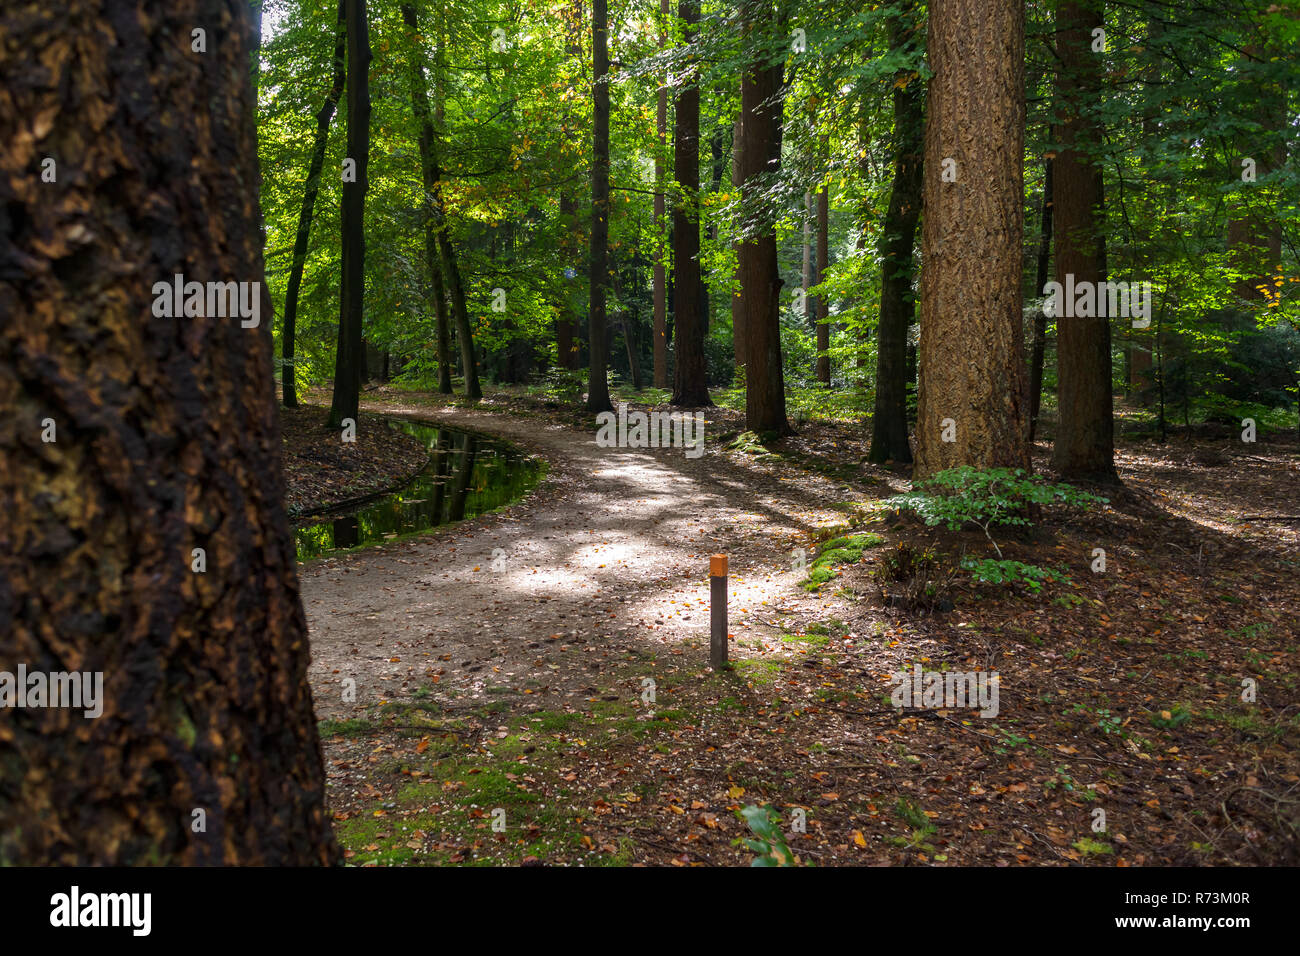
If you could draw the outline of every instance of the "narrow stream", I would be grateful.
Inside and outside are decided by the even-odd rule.
[[[432,453],[429,463],[400,490],[371,499],[347,511],[335,511],[304,520],[311,522],[295,528],[297,555],[299,561],[477,516],[517,500],[536,484],[541,474],[541,463],[505,443],[449,428],[391,419],[390,425],[423,441]]]

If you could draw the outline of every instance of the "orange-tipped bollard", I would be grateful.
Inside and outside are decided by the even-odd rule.
[[[710,557],[711,607],[711,627],[710,664],[715,671],[727,666],[728,654],[727,642],[728,638],[727,589],[728,559],[726,554],[715,554]]]

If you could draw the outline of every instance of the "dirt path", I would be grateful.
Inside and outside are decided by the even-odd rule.
[[[391,544],[307,564],[300,573],[313,650],[311,677],[319,717],[341,719],[377,702],[404,698],[432,683],[434,698],[470,709],[507,692],[524,693],[534,710],[605,689],[613,675],[600,674],[616,663],[662,653],[708,656],[708,556],[716,551],[730,554],[732,656],[785,653],[773,617],[812,603],[824,612],[828,604],[794,587],[803,575],[793,569],[792,550],[810,546],[817,528],[844,520],[831,506],[849,490],[821,477],[776,478],[742,456],[729,456],[706,439],[706,454],[690,460],[681,449],[600,449],[591,433],[503,414],[370,401],[365,408],[504,436],[548,461],[549,476],[528,498],[501,512]],[[355,681],[355,700],[344,700],[348,679]]]

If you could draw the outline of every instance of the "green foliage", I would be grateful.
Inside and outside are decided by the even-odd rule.
[[[1188,708],[1181,704],[1176,704],[1169,709],[1152,714],[1150,718],[1152,725],[1160,729],[1173,730],[1190,720],[1194,715]]]
[[[1031,526],[1027,516],[1027,506],[1057,504],[1087,509],[1094,505],[1109,503],[1107,499],[1062,483],[1050,484],[1041,476],[1030,475],[1025,470],[1000,468],[981,470],[966,465],[938,472],[929,479],[916,482],[911,492],[886,499],[881,506],[914,513],[931,526],[944,525],[951,530],[958,530],[970,522],[987,531],[992,526]]]
[[[1064,572],[1012,560],[979,559],[965,558],[961,564],[963,570],[970,572],[972,580],[980,583],[997,584],[1023,584],[1035,593],[1040,591],[1044,582],[1070,581],[1069,577]]]
[[[752,867],[796,866],[794,857],[781,830],[781,818],[774,808],[768,805],[759,806],[749,805],[736,812],[738,817],[748,824],[755,838],[738,838],[735,842],[757,854],[751,864]]]

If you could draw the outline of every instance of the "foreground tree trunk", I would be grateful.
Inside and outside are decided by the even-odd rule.
[[[1026,436],[1021,277],[1021,246],[1023,229],[1024,7],[1016,0],[931,0],[928,45],[932,75],[928,88],[925,145],[922,304],[918,406],[916,478],[956,466],[1029,468]]]
[[[452,395],[452,385],[448,307],[438,245],[438,224],[441,200],[440,195],[441,172],[435,146],[435,133],[429,112],[427,85],[424,72],[417,15],[413,5],[403,4],[401,11],[409,35],[408,42],[410,61],[408,65],[410,93],[413,111],[419,130],[419,144],[424,199],[422,206],[425,234],[425,256],[431,284],[436,326],[439,377],[438,392]]]
[[[235,864],[295,865],[339,862],[324,799],[324,775],[308,676],[309,651],[292,538],[285,515],[270,324],[272,307],[264,282],[249,60],[250,34],[246,0],[120,0],[110,18],[89,0],[69,0],[54,17],[38,3],[0,9],[4,109],[0,116],[0,409],[0,670],[102,674],[101,715],[88,718],[81,707],[20,707],[0,712],[0,864],[115,865]],[[177,275],[187,282],[239,282],[258,315],[178,314],[168,307]],[[194,24],[225,24],[227,42],[210,42],[198,66],[187,39]],[[32,172],[46,154],[60,158],[58,183],[43,183]]]
[[[343,180],[342,187],[341,217],[342,246],[340,314],[332,403],[327,424],[337,429],[345,419],[357,420],[362,369],[364,358],[362,345],[365,265],[364,205],[368,182],[368,167],[370,107],[368,73],[371,58],[365,0],[345,0],[347,28],[347,104],[348,120],[347,157],[355,162],[355,181]]]
[[[743,240],[738,251],[738,270],[744,299],[746,347],[748,351],[746,401],[747,428],[757,433],[787,434],[791,432],[786,416],[779,319],[781,280],[778,266],[775,228],[768,223]],[[781,96],[783,63],[770,64],[766,44],[771,32],[773,16],[767,0],[748,0],[743,9],[744,32],[752,52],[751,61],[743,68],[741,82],[742,133],[740,152],[743,196],[747,203],[755,201],[765,177],[779,170],[783,100]]]
[[[1099,219],[1102,200],[1102,170],[1091,154],[1101,141],[1099,123],[1084,114],[1093,107],[1099,94],[1101,58],[1091,50],[1093,30],[1102,26],[1100,7],[1075,0],[1063,0],[1057,11],[1058,74],[1056,96],[1065,117],[1059,130],[1062,149],[1053,162],[1053,222],[1056,281],[1065,287],[1070,274],[1075,286],[1091,282],[1096,289],[1105,278],[1103,243]],[[1069,307],[1056,317],[1059,421],[1053,445],[1052,466],[1062,477],[1117,482],[1113,461],[1113,403],[1111,383],[1111,330],[1103,295],[1097,294],[1094,316],[1071,316]]]
[[[913,461],[908,432],[906,395],[908,380],[907,351],[908,332],[915,318],[915,295],[913,290],[915,234],[921,208],[924,161],[924,106],[922,81],[914,71],[900,72],[893,87],[895,158],[891,197],[879,240],[882,275],[878,330],[876,388],[869,461],[876,463]],[[909,1],[889,23],[890,51],[904,50],[917,26],[913,18],[914,6]]]
[[[674,148],[674,174],[679,188],[673,216],[674,319],[674,392],[670,404],[691,407],[712,405],[707,386],[707,365],[704,351],[705,325],[701,309],[702,287],[699,257],[700,244],[698,210],[699,164],[699,91],[697,78],[693,75],[679,91],[676,102]],[[693,43],[699,21],[699,0],[681,0],[679,11],[688,43]]]
[[[588,335],[589,345],[588,410],[596,413],[612,410],[607,382],[606,288],[609,282],[608,243],[610,142],[609,137],[610,100],[608,83],[607,22],[607,0],[593,0],[592,13],[593,61],[593,114],[592,217],[590,254]]]
[[[338,23],[331,86],[316,117],[317,125],[295,241],[284,307],[281,342],[282,395],[285,407],[294,408],[298,406],[294,370],[297,308],[313,216],[327,143],[329,127],[344,87],[346,46],[345,4],[340,0],[338,7]]]

